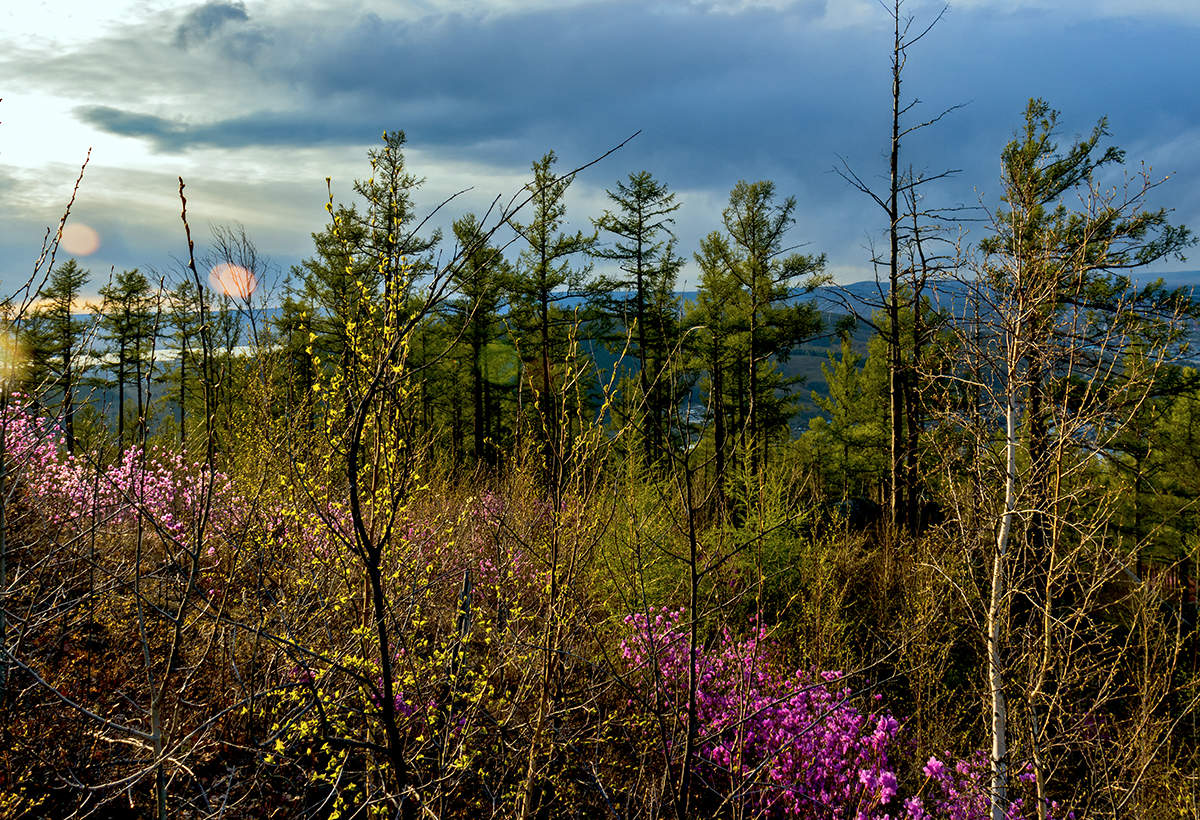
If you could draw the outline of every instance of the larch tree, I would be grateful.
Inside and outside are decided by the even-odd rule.
[[[678,335],[676,281],[684,260],[675,253],[674,214],[680,206],[671,192],[647,171],[629,174],[628,183],[618,180],[616,189],[605,192],[615,208],[594,221],[595,228],[614,238],[610,245],[599,245],[593,251],[594,257],[617,263],[621,275],[608,277],[607,288],[614,294],[611,309],[626,328],[633,327],[638,363],[638,402],[642,407],[642,434],[645,460],[648,464],[660,458],[666,445],[666,433],[677,398],[668,387],[663,371]]]
[[[712,429],[712,472],[715,502],[723,509],[727,506],[726,490],[731,458],[731,430],[738,428],[735,400],[728,385],[737,362],[735,340],[740,331],[739,317],[745,312],[739,309],[744,294],[724,262],[729,255],[728,242],[718,233],[712,233],[701,242],[700,251],[694,256],[702,274],[696,299],[688,304],[683,323],[688,330],[687,347],[691,357],[691,370],[701,375],[700,386],[707,395],[702,429]]]
[[[303,283],[302,299],[311,309],[310,325],[314,338],[312,357],[317,370],[332,370],[349,379],[355,370],[351,365],[355,341],[383,344],[383,333],[359,333],[371,326],[391,334],[406,323],[410,307],[412,283],[430,269],[429,253],[441,239],[438,231],[427,237],[419,237],[413,196],[424,181],[408,172],[403,152],[406,137],[401,130],[383,134],[383,146],[368,152],[372,173],[367,179],[354,182],[354,190],[365,202],[347,205],[334,203],[331,194],[327,209],[331,218],[325,229],[312,235],[315,253],[292,270],[292,276]]]
[[[384,316],[384,322],[400,322],[412,296],[409,290],[416,279],[431,270],[429,255],[441,240],[441,231],[435,230],[427,236],[419,236],[417,232],[424,226],[424,222],[417,223],[414,196],[425,180],[408,171],[403,151],[407,135],[401,130],[383,132],[382,146],[367,151],[372,174],[365,180],[355,180],[354,189],[366,204],[361,214],[362,245],[360,249],[372,266],[381,285],[384,303],[392,306],[393,317]]]
[[[134,269],[118,273],[113,282],[100,290],[102,299],[100,327],[111,345],[110,356],[114,357],[117,397],[118,448],[123,451],[125,443],[125,393],[131,375],[136,386],[137,422],[141,430],[143,407],[142,375],[149,343],[154,332],[151,287],[145,275]]]
[[[67,449],[72,454],[75,450],[74,418],[76,409],[75,392],[80,379],[80,362],[81,348],[88,323],[77,317],[83,290],[90,278],[90,272],[82,267],[72,258],[54,268],[40,294],[41,298],[31,316],[31,357],[37,370],[44,371],[44,377],[59,399],[60,411]]]
[[[533,179],[527,187],[531,194],[529,221],[522,223],[510,219],[510,224],[525,243],[511,286],[512,307],[511,314],[522,349],[522,358],[534,366],[538,375],[536,384],[538,423],[546,480],[552,484],[559,482],[566,440],[565,421],[558,410],[556,393],[566,387],[554,379],[558,364],[570,356],[568,331],[577,318],[561,305],[596,295],[596,285],[590,279],[591,265],[573,265],[571,260],[592,251],[597,235],[582,232],[566,233],[561,230],[566,217],[565,195],[573,179],[571,175],[560,177],[554,174],[555,153],[551,151],[532,164]]]
[[[286,278],[279,312],[271,324],[271,335],[280,350],[280,372],[277,377],[276,398],[282,408],[292,408],[305,418],[304,430],[311,428],[313,391],[317,376],[314,364],[314,342],[317,336],[313,331],[313,309],[311,303],[306,300],[302,283],[297,284],[294,269]]]
[[[201,329],[197,302],[198,296],[194,282],[188,278],[183,278],[167,296],[168,314],[172,326],[178,361],[176,374],[177,378],[178,429],[180,445],[187,447],[187,417],[189,365],[193,363],[195,351]]]
[[[808,429],[799,439],[810,452],[813,465],[821,476],[826,491],[840,492],[843,498],[866,495],[887,471],[885,458],[880,456],[887,451],[887,375],[886,341],[877,335],[871,339],[869,354],[865,357],[856,352],[850,338],[843,335],[838,353],[830,351],[828,362],[821,365],[828,393],[811,392],[812,403],[824,413],[810,420]]]
[[[825,256],[796,253],[796,246],[787,244],[786,235],[794,224],[795,198],[776,201],[774,182],[740,182],[731,190],[729,203],[723,213],[724,233],[712,233],[703,241],[697,258],[703,269],[711,270],[710,281],[719,277],[735,286],[739,299],[728,307],[741,313],[735,317],[743,349],[743,375],[744,436],[751,475],[758,476],[764,463],[768,435],[786,428],[790,415],[785,385],[771,361],[784,362],[796,346],[818,334],[822,326],[818,308],[798,298],[826,281],[823,275]]]
[[[512,268],[500,250],[485,241],[482,227],[474,214],[467,214],[452,223],[462,262],[450,274],[457,297],[448,302],[452,331],[468,346],[471,390],[473,456],[477,462],[495,466],[498,454],[488,444],[488,432],[492,427],[496,411],[489,378],[487,357],[488,345],[500,334],[500,312],[512,275]]]

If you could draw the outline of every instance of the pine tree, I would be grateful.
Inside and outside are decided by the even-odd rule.
[[[1043,100],[1032,99],[1026,109],[1024,126],[1002,152],[1003,205],[993,216],[993,234],[980,243],[988,259],[989,286],[999,293],[1020,286],[1034,310],[1023,322],[1024,342],[1026,444],[1032,472],[1029,486],[1035,494],[1047,486],[1052,446],[1048,404],[1063,387],[1054,351],[1066,345],[1104,350],[1098,342],[1110,333],[1118,320],[1130,334],[1142,335],[1154,343],[1162,332],[1175,332],[1174,315],[1195,310],[1186,293],[1167,291],[1158,282],[1136,290],[1124,271],[1139,268],[1181,252],[1193,241],[1187,228],[1170,225],[1166,209],[1139,210],[1135,207],[1149,188],[1132,189],[1119,201],[1090,194],[1086,211],[1069,211],[1066,198],[1092,184],[1097,172],[1124,163],[1124,152],[1113,146],[1101,149],[1100,142],[1108,134],[1106,121],[1101,119],[1087,136],[1060,154],[1056,141],[1060,115]],[[1044,556],[1047,540],[1046,497],[1036,494],[1030,515],[1027,536],[1033,554]],[[1090,321],[1061,323],[1064,316],[1088,316]]]

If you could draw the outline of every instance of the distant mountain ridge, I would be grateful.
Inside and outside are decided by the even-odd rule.
[[[843,315],[853,313],[865,315],[883,306],[887,291],[886,281],[866,280],[842,285],[830,285],[817,288],[810,296],[800,298],[812,299],[823,312]],[[1168,289],[1193,288],[1193,299],[1200,299],[1200,269],[1162,273],[1138,273],[1130,277],[1135,286],[1144,286],[1160,279]],[[928,291],[937,306],[960,314],[966,293],[966,285],[952,278],[929,283]]]
[[[863,280],[858,282],[822,286],[809,293],[797,296],[797,301],[814,303],[819,310],[828,317],[855,315],[868,318],[873,311],[881,309],[886,300],[886,281]],[[966,286],[957,280],[945,279],[930,284],[927,291],[937,308],[961,315],[965,304]],[[1136,285],[1148,284],[1160,278],[1167,288],[1195,288],[1193,298],[1200,299],[1200,269],[1174,272],[1142,274],[1132,277]],[[275,322],[283,312],[279,306],[255,307],[252,312],[261,327]],[[250,335],[245,323],[251,312],[239,309],[243,321],[242,336],[238,341],[239,346],[249,344]],[[699,292],[695,289],[676,292],[682,306],[696,300]],[[585,297],[570,297],[557,302],[560,306],[568,310],[583,305]],[[166,336],[175,330],[167,317],[162,317],[162,331]],[[98,318],[93,314],[76,314],[75,318],[90,323]]]

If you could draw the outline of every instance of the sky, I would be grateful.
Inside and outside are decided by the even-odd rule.
[[[470,188],[433,219],[439,224],[513,194],[530,178],[529,163],[554,149],[562,171],[587,163],[640,130],[629,144],[578,176],[568,195],[568,221],[582,230],[609,205],[604,191],[633,171],[649,170],[679,196],[676,233],[687,258],[719,223],[730,189],[739,180],[773,179],[779,195],[796,197],[793,244],[828,257],[828,270],[842,283],[871,278],[870,247],[882,244],[884,212],[833,172],[843,160],[871,185],[886,186],[890,93],[890,17],[876,0],[684,0],[656,3],[594,0],[210,0],[204,3],[155,0],[26,0],[0,9],[0,282],[7,293],[29,276],[47,229],[57,225],[89,148],[91,154],[70,218],[69,247],[93,273],[93,291],[114,271],[135,267],[170,279],[187,250],[179,216],[178,177],[186,181],[190,222],[201,251],[212,226],[243,225],[279,275],[311,253],[311,234],[326,224],[327,179],[338,202],[352,202],[352,180],[370,175],[366,153],[387,129],[406,131],[408,169],[426,179],[415,199],[423,216],[455,191]],[[913,124],[960,105],[938,123],[905,139],[901,161],[924,173],[959,172],[929,188],[930,203],[994,206],[999,193],[999,157],[1031,97],[1042,97],[1062,113],[1062,145],[1089,132],[1101,116],[1127,157],[1127,172],[1170,178],[1152,193],[1151,205],[1172,209],[1172,220],[1200,229],[1200,36],[1200,3],[1187,0],[959,0],[909,54],[902,88]],[[943,5],[909,0],[901,11],[921,28]],[[981,237],[983,225],[966,223],[965,243]],[[1195,269],[1200,264],[1170,261],[1161,271]],[[683,287],[694,285],[695,265],[688,266]]]

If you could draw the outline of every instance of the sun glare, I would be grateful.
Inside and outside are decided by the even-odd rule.
[[[244,267],[228,262],[216,264],[211,270],[209,276],[212,287],[225,295],[245,301],[253,294],[257,286],[257,280],[253,273]]]
[[[6,331],[0,330],[0,384],[9,388],[18,382],[18,377],[26,359],[21,343],[13,335]]]
[[[100,248],[100,238],[98,232],[90,226],[80,222],[73,222],[68,224],[63,228],[60,243],[61,247],[73,256],[86,256],[94,253]]]

